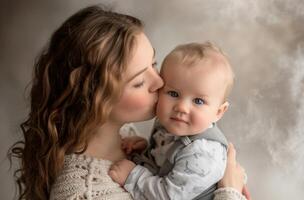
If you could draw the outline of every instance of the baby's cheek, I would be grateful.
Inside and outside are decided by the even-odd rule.
[[[209,127],[208,123],[209,123],[207,119],[202,115],[196,115],[198,116],[193,116],[192,119],[192,126],[194,130],[194,132],[200,132],[205,130]]]
[[[156,114],[159,119],[162,119],[163,116],[166,111],[166,103],[165,101],[161,96],[158,100],[157,105]],[[167,107],[169,106],[168,104]]]

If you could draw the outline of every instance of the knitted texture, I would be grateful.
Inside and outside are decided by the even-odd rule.
[[[99,159],[83,155],[72,154],[65,156],[64,166],[52,187],[50,198],[52,200],[72,200],[76,199],[97,200],[128,200],[132,199],[129,193],[128,193],[108,176],[108,171],[112,163],[111,161]]]
[[[214,200],[246,200],[246,198],[240,193],[235,189],[234,188],[224,187],[226,188],[221,188],[217,189],[214,193],[215,195]]]

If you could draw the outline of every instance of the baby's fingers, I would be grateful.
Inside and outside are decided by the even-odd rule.
[[[125,148],[126,147],[128,142],[126,141],[128,140],[122,139],[121,144],[121,148]]]
[[[112,179],[114,182],[118,182],[119,180],[119,176],[116,170],[112,170],[110,169],[108,173],[108,174]]]
[[[131,155],[132,149],[132,148],[133,147],[129,146],[125,148],[125,153],[129,155],[130,153]]]
[[[118,170],[118,166],[115,164],[114,164],[110,166],[109,171],[113,171]]]
[[[133,145],[133,149],[139,149],[139,150],[143,149],[147,147],[147,143],[146,140],[141,140],[139,141],[138,141]]]
[[[130,142],[122,142],[121,147],[122,150],[127,154],[129,154],[130,153],[132,149],[132,144],[131,146]]]

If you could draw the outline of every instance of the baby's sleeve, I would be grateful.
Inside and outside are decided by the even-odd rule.
[[[168,196],[166,189],[167,190],[166,184],[164,183],[165,179],[164,177],[155,176],[146,168],[142,166],[138,165],[131,171],[131,172],[128,177],[124,186],[125,189],[130,193],[133,198],[133,199],[137,199],[160,200],[166,200],[173,199]]]
[[[226,148],[221,144],[217,142],[203,139],[201,140],[197,140],[185,147],[182,151],[178,153],[175,161],[175,165],[172,171],[168,174],[167,178],[168,188],[168,195],[174,199],[192,199],[202,193],[206,190],[211,186],[215,184],[223,177],[225,170],[227,157]]]
[[[155,176],[147,169],[141,166],[136,166],[132,171],[128,177],[125,185],[124,186],[127,191],[130,192],[134,199],[147,199],[151,200],[156,199],[160,200],[165,199],[173,199],[178,200],[189,199],[193,199],[221,179],[224,173],[226,164],[226,148],[219,143],[205,140],[203,141],[195,141],[176,154],[175,165],[168,175],[163,177]]]

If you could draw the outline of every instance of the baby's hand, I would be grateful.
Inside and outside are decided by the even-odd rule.
[[[123,186],[124,185],[127,178],[129,174],[136,165],[133,162],[126,159],[124,159],[115,163],[111,166],[109,171],[108,173],[110,177],[111,177],[113,181],[117,183],[121,186]]]
[[[139,152],[140,154],[146,148],[148,144],[145,138],[144,138],[137,136],[129,136],[131,137],[127,137],[122,140],[122,148],[125,152],[128,155],[135,151]]]

